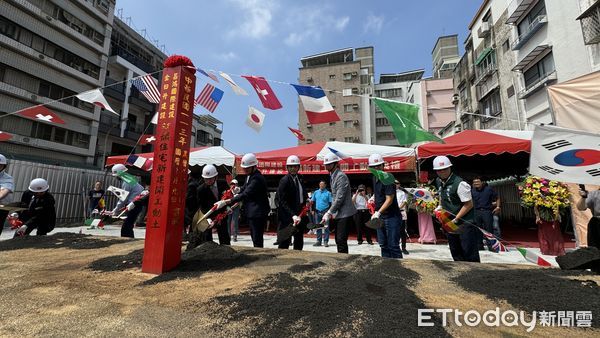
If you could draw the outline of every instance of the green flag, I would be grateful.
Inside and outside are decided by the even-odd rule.
[[[373,98],[373,100],[383,113],[389,122],[400,145],[408,145],[416,142],[427,141],[434,141],[444,143],[442,139],[423,129],[418,118],[419,107],[416,105],[400,102]]]
[[[369,168],[369,171],[379,180],[385,185],[395,184],[394,183],[395,179],[393,175],[389,173],[371,168]]]
[[[138,183],[138,181],[136,177],[124,171],[121,171],[116,174],[123,179],[123,181],[129,184],[133,184],[131,185]]]

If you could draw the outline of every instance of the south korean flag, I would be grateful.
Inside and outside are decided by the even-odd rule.
[[[530,162],[530,174],[562,182],[582,184],[600,184],[600,134],[596,134],[577,130],[567,129],[550,126],[536,126],[532,140]]]

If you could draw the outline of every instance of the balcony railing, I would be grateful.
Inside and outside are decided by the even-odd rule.
[[[495,74],[491,76],[486,78],[486,80],[482,81],[479,82],[476,87],[477,98],[478,102],[480,100],[487,95],[492,91],[497,88],[499,84],[498,82],[498,78]]]
[[[582,30],[585,44],[590,45],[600,43],[600,1],[596,1],[596,2],[583,12],[577,19],[580,20]]]
[[[519,92],[518,97],[520,99],[525,99],[542,88],[545,85],[550,82],[557,80],[556,70],[551,72],[543,76],[537,81],[533,83],[528,85],[525,89]]]
[[[483,67],[478,68],[477,75],[475,82],[476,85],[480,82],[484,80],[491,75],[497,70],[497,66],[494,64],[490,64],[489,66]]]
[[[540,15],[533,20],[527,28],[525,32],[522,32],[520,36],[512,43],[512,50],[517,50],[521,48],[529,39],[547,23],[547,15]]]
[[[144,71],[150,73],[156,70],[153,66],[142,60],[138,57],[130,53],[125,49],[118,46],[112,45],[110,56],[119,56],[123,58],[139,68]]]

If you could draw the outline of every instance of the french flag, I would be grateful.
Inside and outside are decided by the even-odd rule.
[[[152,169],[153,165],[153,159],[148,159],[140,156],[134,155],[130,155],[127,160],[126,163],[134,166],[140,169],[145,171],[149,171]]]
[[[321,87],[317,86],[307,86],[292,84],[292,85],[297,91],[304,108],[309,124],[319,124],[340,121],[339,117],[331,105],[325,93]]]

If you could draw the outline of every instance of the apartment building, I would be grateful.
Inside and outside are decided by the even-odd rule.
[[[0,152],[9,157],[63,165],[93,165],[94,161],[101,108],[79,101],[73,94],[104,86],[109,51],[115,0],[68,1],[32,0],[0,1],[0,117],[0,129],[15,135],[9,141],[0,143]],[[68,99],[48,104],[47,108],[59,114],[66,124],[60,126],[40,121],[33,121],[17,115],[2,116],[28,107],[64,98]]]
[[[439,79],[452,78],[454,69],[460,58],[458,47],[458,35],[454,34],[454,35],[443,36],[439,37],[432,51],[433,69],[432,75],[433,79]]]
[[[340,117],[340,121],[327,124],[312,125],[308,122],[301,104],[299,104],[299,128],[305,136],[306,141],[299,141],[299,145],[321,141],[337,141],[363,143],[374,143],[374,116],[369,98],[374,89],[373,79],[374,73],[374,52],[373,47],[363,47],[361,48],[347,48],[304,57],[300,59],[302,66],[299,70],[299,83],[306,85],[321,86],[325,91],[330,102]]]
[[[600,69],[600,13],[597,0],[562,1],[558,0],[485,0],[469,25],[470,34],[465,43],[465,51],[454,72],[454,102],[458,121],[454,129],[516,129],[521,130],[532,129],[534,124],[554,122],[546,90],[548,85],[569,80]]]
[[[194,115],[192,123],[192,134],[191,147],[212,146],[223,146],[224,142],[222,138],[223,127],[223,123],[212,115],[208,114],[204,114],[202,115]]]

